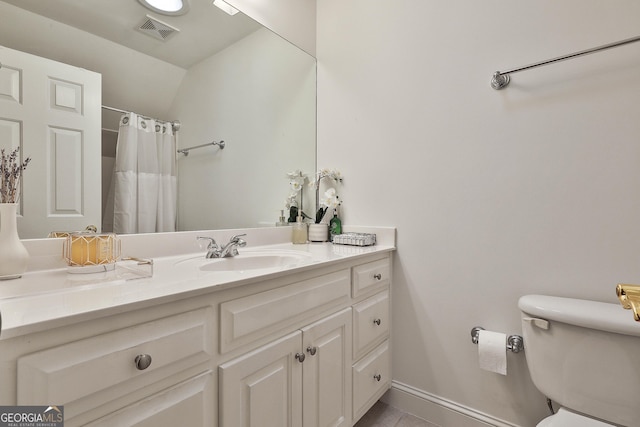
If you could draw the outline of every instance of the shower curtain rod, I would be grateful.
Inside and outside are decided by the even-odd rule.
[[[496,90],[504,89],[510,82],[510,74],[538,67],[585,55],[632,43],[640,41],[640,36],[637,37],[631,38],[620,41],[577,52],[563,56],[525,66],[524,67],[516,68],[506,71],[496,71],[493,75],[491,82],[491,86]]]
[[[137,114],[141,117],[145,119],[159,121],[157,122],[167,123],[172,125],[173,131],[178,131],[180,128],[180,122],[176,120],[177,121],[167,121],[146,116],[136,113]],[[102,105],[102,109],[118,112],[125,114],[131,113],[131,111],[128,111],[117,108]]]

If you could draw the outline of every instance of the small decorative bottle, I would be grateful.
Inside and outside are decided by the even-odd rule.
[[[342,233],[342,226],[340,218],[337,215],[337,209],[334,209],[334,215],[332,219],[331,218],[329,226],[330,236],[330,240],[333,241],[334,236]]]
[[[281,214],[279,218],[279,220],[276,224],[276,226],[286,226],[290,225],[287,221],[284,215],[284,210],[281,210]]]
[[[292,243],[297,244],[302,244],[307,243],[308,231],[307,224],[303,222],[303,218],[300,211],[297,217],[297,221],[293,224],[292,231]]]

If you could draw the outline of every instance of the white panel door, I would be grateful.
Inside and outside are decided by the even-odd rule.
[[[46,237],[50,231],[66,231],[81,230],[90,224],[101,226],[101,78],[100,74],[0,46],[0,147],[8,151],[20,146],[21,158],[31,157],[31,162],[24,174],[20,210],[22,217],[17,220],[20,238]]]
[[[351,336],[352,332],[351,321],[351,308],[348,308],[302,329],[303,333],[303,346],[306,356],[303,366],[303,427],[336,427],[351,426]]]
[[[219,367],[219,427],[302,427],[302,363],[296,358],[296,354],[300,354],[302,333],[297,331],[284,337],[224,364]]]

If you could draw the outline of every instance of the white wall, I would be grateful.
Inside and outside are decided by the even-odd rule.
[[[182,119],[178,145],[183,148],[224,140],[226,144],[225,150],[209,147],[191,151],[188,157],[178,155],[179,210],[178,215],[178,229],[185,230],[255,227],[261,225],[275,225],[289,191],[286,173],[298,168],[312,175],[315,166],[316,71],[315,60],[267,29],[260,29],[221,52],[190,68],[181,85],[171,109],[171,114]]]
[[[477,348],[469,341],[472,326],[508,333],[521,333],[517,298],[530,292],[616,302],[614,288],[617,282],[640,283],[640,59],[640,43],[513,75],[511,85],[503,91],[492,90],[489,84],[492,73],[638,35],[639,2],[628,0],[609,2],[586,0],[516,2],[456,0],[452,1],[399,0],[392,2],[323,0],[318,2],[318,166],[338,168],[345,176],[341,191],[344,223],[398,227],[398,243],[393,286],[394,379],[430,396],[449,400],[452,405],[521,426],[532,426],[547,414],[543,397],[535,390],[526,371],[525,354],[509,355],[509,374],[505,377],[478,369]],[[429,413],[426,403],[412,412]]]

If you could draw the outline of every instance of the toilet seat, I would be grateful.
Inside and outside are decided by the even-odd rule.
[[[560,408],[555,414],[542,420],[536,427],[614,427],[613,425],[572,412],[564,408]]]

